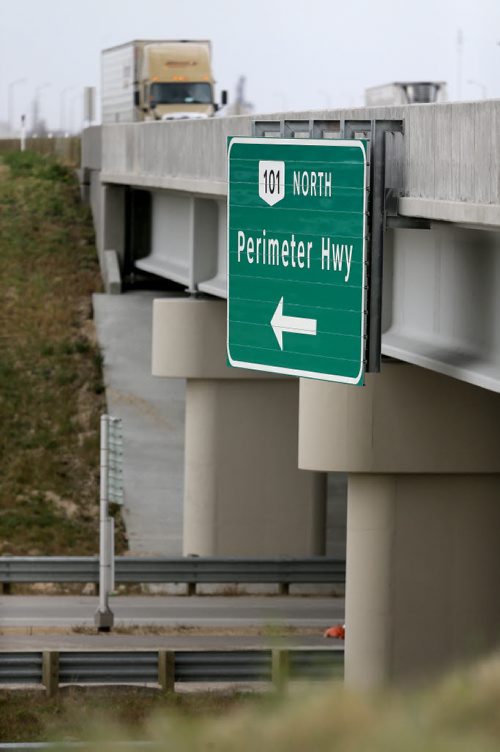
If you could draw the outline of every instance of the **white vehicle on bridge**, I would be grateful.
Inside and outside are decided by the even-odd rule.
[[[409,82],[395,82],[387,84],[370,87],[365,90],[365,106],[387,106],[413,104],[434,103],[447,101],[447,87],[445,82],[441,81],[435,81],[431,82],[425,81],[413,81]]]
[[[101,98],[103,123],[167,120],[171,119],[204,118],[212,116],[218,108],[214,98],[214,81],[211,66],[211,42],[206,40],[188,41],[156,41],[137,40],[103,50],[101,58]],[[226,97],[223,92],[223,104]]]

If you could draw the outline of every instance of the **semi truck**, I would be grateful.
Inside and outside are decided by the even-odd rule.
[[[214,81],[211,66],[211,42],[206,40],[136,40],[103,50],[101,57],[101,87],[102,123],[108,123],[187,118],[203,118],[213,116],[218,108],[214,96]],[[227,95],[223,91],[222,103],[227,102]]]
[[[446,83],[441,81],[427,82],[414,81],[412,82],[396,82],[372,87],[365,89],[365,106],[386,106],[406,104],[441,102],[447,100],[447,94]]]

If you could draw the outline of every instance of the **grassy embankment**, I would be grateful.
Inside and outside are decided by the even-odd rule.
[[[99,415],[105,408],[100,355],[94,336],[90,296],[100,285],[91,221],[88,210],[81,205],[76,181],[71,170],[50,158],[28,152],[3,155],[0,164],[0,424],[0,554],[25,555],[92,554],[97,552],[98,529]],[[122,528],[116,540],[118,550],[123,549],[124,537]]]
[[[42,693],[0,693],[0,740],[78,739],[88,741],[84,749],[100,752],[118,748],[106,744],[114,740],[150,740],[158,752],[334,752],[491,752],[500,749],[500,658],[452,675],[429,689],[386,692],[355,696],[333,682],[330,686],[293,688],[288,699],[269,694],[263,697],[238,695],[222,696],[216,693],[162,696],[158,691],[142,689],[125,691],[100,689],[65,691],[59,699],[47,700]]]

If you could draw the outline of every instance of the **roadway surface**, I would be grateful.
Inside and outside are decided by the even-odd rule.
[[[195,597],[124,596],[110,598],[110,604],[115,616],[115,629],[109,634],[96,633],[93,619],[98,603],[97,598],[81,596],[0,596],[0,651],[57,649],[70,650],[128,649],[196,649],[211,650],[278,647],[323,647],[343,649],[343,642],[324,639],[323,634],[326,627],[344,620],[344,600],[339,598],[295,597]]]
[[[344,612],[344,600],[339,598],[311,597],[272,597],[254,596],[242,597],[192,596],[119,596],[110,598],[110,606],[115,616],[115,625],[121,627],[150,627],[231,629],[260,628],[283,626],[323,630],[335,622],[342,621]],[[0,629],[8,627],[39,628],[43,627],[66,628],[93,627],[94,614],[98,605],[98,598],[89,596],[40,596],[11,595],[0,597]]]
[[[122,295],[94,294],[93,304],[97,338],[104,357],[104,376],[109,413],[123,420],[124,482],[124,505],[122,511],[131,555],[155,555],[182,556],[183,488],[184,481],[185,379],[156,378],[151,375],[152,302],[155,298],[172,296],[177,297],[181,294],[137,289]],[[326,555],[345,559],[347,475],[343,473],[328,473]]]
[[[122,512],[127,531],[130,555],[182,555],[182,523],[184,446],[185,381],[180,379],[158,379],[151,375],[151,337],[152,305],[154,298],[165,297],[165,292],[136,291],[121,295],[94,294],[93,299],[94,317],[99,345],[104,355],[104,376],[109,413],[123,421],[124,479],[124,506]]]

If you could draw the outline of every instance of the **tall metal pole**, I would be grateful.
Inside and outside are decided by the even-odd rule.
[[[108,478],[108,420],[107,416],[101,416],[101,436],[100,459],[100,579],[99,602],[99,610],[104,613],[108,607],[107,579],[107,569],[106,552],[107,532],[106,525],[108,514],[108,502],[107,498]]]
[[[75,129],[74,125],[75,101],[79,103],[81,108],[83,94],[79,93],[71,98],[69,105],[68,131],[69,131],[71,135],[78,131],[78,123]],[[77,114],[77,122],[78,120],[78,112]],[[81,131],[81,125],[80,128]]]
[[[67,130],[66,123],[66,95],[71,91],[79,87],[76,85],[64,87],[60,93],[60,128],[63,133]]]
[[[43,89],[47,88],[51,85],[50,82],[46,82],[36,87],[35,91],[35,95],[36,109],[37,117],[40,117],[40,93]],[[33,129],[34,131],[38,123],[33,123]]]
[[[16,85],[27,82],[25,78],[19,78],[9,83],[8,88],[8,108],[7,121],[9,128],[11,127],[13,118],[14,89]]]
[[[110,631],[114,621],[114,617],[109,607],[108,601],[112,570],[110,536],[110,526],[108,514],[109,434],[109,416],[103,414],[100,421],[101,436],[100,451],[100,546],[99,569],[99,606],[94,619],[98,631]]]
[[[20,143],[20,150],[25,152],[26,148],[26,116],[24,114],[21,116],[21,120]]]

